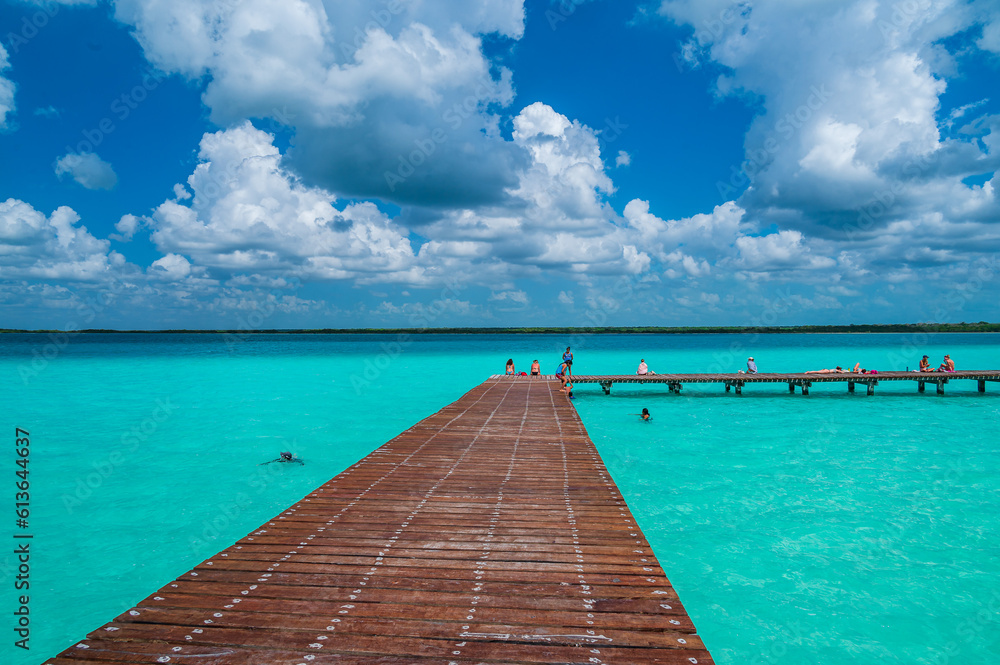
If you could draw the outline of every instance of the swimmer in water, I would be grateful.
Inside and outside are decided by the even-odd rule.
[[[280,457],[258,465],[264,465],[269,464],[275,462],[288,463],[292,463],[305,464],[302,460],[290,452],[283,452],[279,453],[279,456]]]
[[[647,422],[651,419],[651,415],[648,410],[645,406],[640,414],[628,414],[631,415],[639,415],[642,420]]]

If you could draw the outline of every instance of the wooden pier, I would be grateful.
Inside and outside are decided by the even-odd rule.
[[[540,663],[705,665],[713,662],[571,404],[554,380],[494,378],[404,432],[226,550],[210,558],[48,662],[53,665],[176,663],[207,665],[443,665],[471,663]]]
[[[684,384],[699,383],[710,383],[723,384],[727,393],[734,389],[736,394],[742,394],[743,387],[748,384],[771,383],[786,383],[792,394],[798,386],[802,394],[809,395],[809,388],[815,383],[846,383],[848,392],[854,393],[857,385],[865,385],[868,395],[873,395],[875,386],[882,382],[898,382],[903,381],[916,382],[918,393],[924,393],[928,384],[935,386],[937,394],[944,394],[944,388],[950,381],[963,380],[973,380],[978,382],[978,392],[985,392],[987,382],[1000,382],[1000,370],[985,370],[981,371],[927,372],[829,373],[795,373],[785,374],[769,373],[747,374],[666,374],[644,375],[584,375],[571,377],[574,384],[599,383],[606,394],[610,394],[611,386],[616,383],[666,384],[670,393],[679,393]]]

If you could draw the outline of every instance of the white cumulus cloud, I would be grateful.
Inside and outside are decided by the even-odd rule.
[[[681,48],[682,60],[718,73],[714,93],[753,101],[758,112],[745,138],[745,162],[734,167],[732,179],[716,183],[720,194],[741,212],[740,228],[723,227],[714,232],[719,210],[692,228],[691,222],[661,222],[634,202],[625,209],[625,219],[646,239],[639,246],[668,266],[667,277],[703,278],[702,259],[751,284],[767,280],[821,288],[843,278],[847,291],[882,289],[886,283],[928,286],[1000,250],[1000,204],[996,192],[1000,162],[1000,119],[986,112],[987,92],[949,108],[942,106],[951,80],[963,75],[964,54],[995,50],[1000,5],[989,0],[926,0],[902,3],[891,0],[733,2],[729,0],[662,0],[659,14],[692,32]],[[812,298],[809,306],[824,306],[830,296]],[[711,236],[715,251],[702,243]],[[663,239],[681,240],[676,247]]]
[[[509,70],[494,71],[482,48],[482,35],[497,34],[508,39],[520,39],[524,29],[524,9],[521,0],[471,0],[460,3],[317,0],[251,0],[231,2],[117,0],[115,16],[131,26],[148,59],[163,70],[207,82],[203,97],[216,124],[229,127],[246,118],[268,118],[294,128],[296,139],[288,157],[290,166],[309,182],[342,194],[416,203],[441,203],[497,200],[514,180],[513,171],[520,157],[497,133],[495,111],[514,99]]]
[[[522,290],[504,291],[491,293],[489,297],[489,301],[504,303],[519,306],[526,306],[530,301],[528,294]]]
[[[112,239],[120,240],[126,242],[131,240],[141,225],[141,219],[131,214],[126,214],[116,223],[115,228],[121,235],[112,235]]]
[[[421,248],[419,258],[425,259],[461,256],[481,258],[474,270],[470,264],[449,266],[449,270],[469,271],[468,278],[488,276],[494,281],[522,276],[535,276],[544,271],[554,271],[569,275],[616,275],[641,272],[649,265],[649,257],[634,245],[626,233],[613,222],[618,216],[606,200],[615,187],[605,171],[597,133],[592,129],[568,118],[544,103],[534,103],[523,109],[514,119],[513,143],[531,159],[517,171],[517,184],[507,189],[505,201],[497,204],[443,211],[435,221],[420,228],[420,232],[436,241]]]
[[[992,22],[983,27],[981,36],[976,45],[981,49],[989,51],[995,54],[1000,54],[1000,19],[994,19]]]
[[[167,254],[167,255],[153,262],[146,273],[158,279],[163,279],[169,281],[178,281],[190,275],[192,271],[191,263],[184,257],[176,254]]]
[[[55,165],[55,172],[58,176],[69,175],[78,183],[88,189],[95,190],[99,189],[108,190],[113,189],[119,180],[111,165],[94,153],[70,153],[58,159]]]
[[[803,241],[803,234],[795,230],[783,230],[778,232],[761,236],[743,236],[736,239],[736,245],[739,251],[739,256],[736,265],[751,271],[768,271],[810,268],[827,268],[836,265],[836,260],[813,254]]]
[[[125,265],[124,256],[109,250],[110,241],[96,238],[84,227],[79,224],[79,215],[72,209],[64,206],[57,208],[49,217],[22,201],[12,198],[0,203],[0,279],[33,279],[93,282],[102,281],[111,268],[120,268]]]
[[[10,68],[8,53],[2,44],[0,44],[0,131],[9,127],[9,123],[8,116],[13,115],[15,108],[15,87],[14,83],[2,75]]]
[[[354,203],[337,208],[335,197],[324,189],[307,187],[282,168],[280,155],[270,136],[246,123],[233,129],[207,134],[202,139],[199,155],[201,162],[186,182],[193,195],[190,200],[170,199],[156,208],[149,221],[153,241],[161,251],[190,259],[196,265],[223,273],[285,274],[319,281],[349,279],[367,282],[408,280],[421,281],[408,237],[371,203]],[[171,274],[177,274],[178,260],[171,259]]]
[[[994,131],[987,127],[983,139],[944,134],[957,115],[940,107],[949,79],[960,76],[958,54],[947,51],[945,40],[984,25],[978,48],[992,50],[1000,6],[990,0],[930,0],[902,3],[891,0],[816,1],[776,0],[764,4],[721,0],[663,0],[659,13],[693,31],[684,51],[696,62],[721,65],[716,94],[758,98],[761,110],[746,136],[746,159],[729,182],[719,182],[720,192],[732,199],[749,186],[739,202],[748,214],[807,234],[832,237],[881,230],[894,221],[914,217],[929,209],[946,210],[950,222],[963,223],[969,219],[963,209],[980,195],[973,186],[962,184],[964,178],[992,173],[1000,164],[1000,152],[982,149]],[[892,202],[876,216],[862,217],[865,211],[891,195]],[[975,111],[975,105],[966,105],[958,115]],[[1000,213],[994,199],[992,212]]]

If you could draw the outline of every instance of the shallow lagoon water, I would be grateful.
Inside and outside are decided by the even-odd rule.
[[[497,372],[511,356],[521,370],[538,357],[545,372],[553,371],[566,344],[574,345],[576,373],[632,373],[641,356],[658,372],[736,371],[753,354],[762,371],[791,371],[857,363],[880,370],[914,368],[923,352],[936,363],[949,352],[961,368],[1000,368],[1000,335],[701,335],[481,336],[476,335],[366,336],[266,335],[238,338],[215,335],[92,335],[51,340],[42,335],[0,336],[0,397],[4,426],[31,431],[31,652],[0,643],[2,662],[40,663],[241,536],[369,452]],[[1000,663],[1000,480],[999,383],[980,396],[973,381],[948,384],[945,395],[917,395],[915,383],[882,383],[873,397],[846,394],[845,384],[814,386],[810,396],[789,395],[785,386],[748,386],[740,398],[713,385],[687,386],[679,396],[662,387],[615,385],[609,398],[595,385],[579,385],[575,402],[588,430],[718,663],[838,663],[877,659],[885,663]],[[0,559],[0,610],[11,619],[15,607],[11,554]],[[282,450],[295,450],[308,464],[257,466]],[[654,414],[649,424],[629,415],[645,406]],[[13,514],[0,533],[12,543]],[[3,461],[14,479],[15,454]],[[5,499],[13,507],[13,482]]]

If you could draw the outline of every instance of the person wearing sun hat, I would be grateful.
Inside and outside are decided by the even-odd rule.
[[[747,363],[747,374],[757,374],[758,370],[753,357],[749,357]]]

